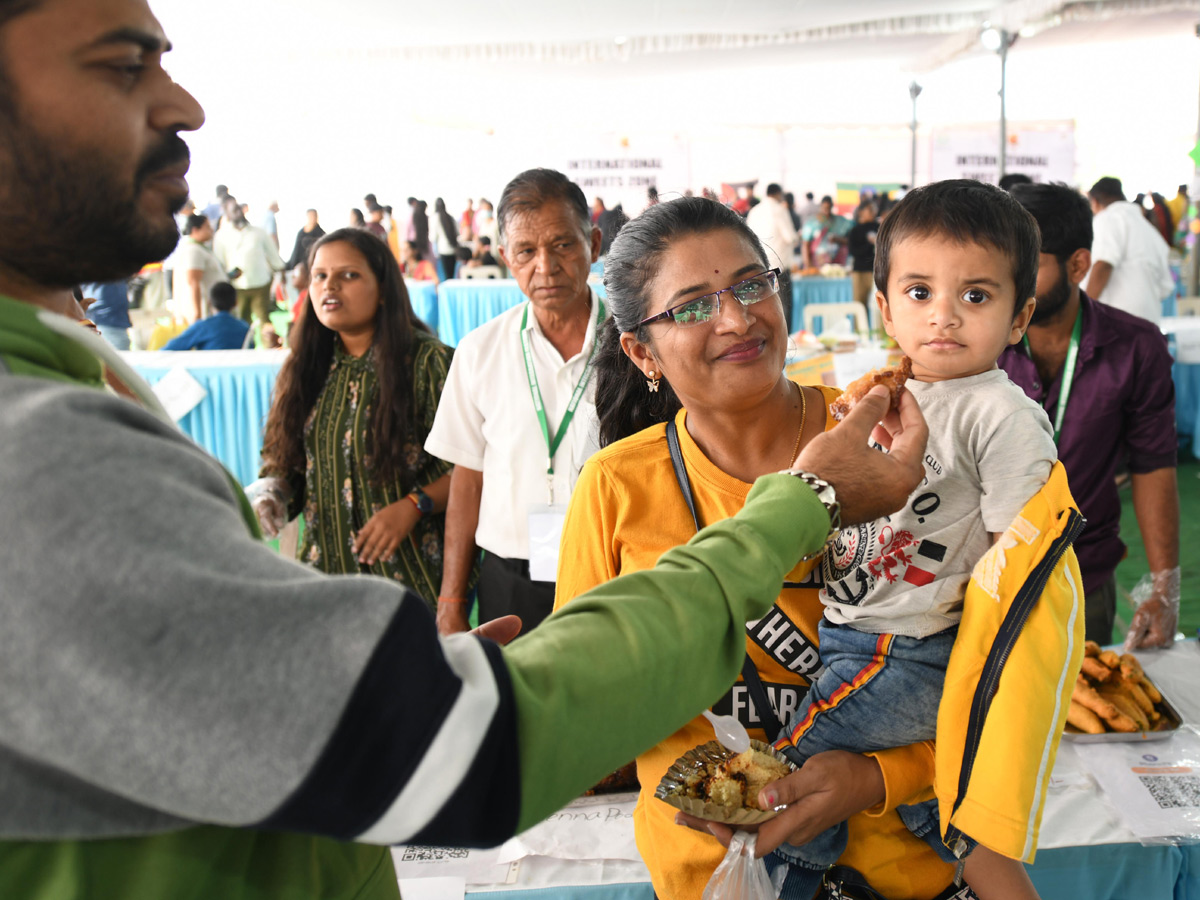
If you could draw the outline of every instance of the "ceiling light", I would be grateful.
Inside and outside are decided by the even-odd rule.
[[[993,27],[988,27],[983,30],[980,35],[980,40],[982,44],[987,50],[995,52],[1000,49],[1003,39],[1000,31]]]

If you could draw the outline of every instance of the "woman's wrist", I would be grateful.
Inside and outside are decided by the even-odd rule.
[[[437,599],[437,604],[443,604],[443,603],[452,605],[457,604],[464,604],[467,602],[466,598],[443,596],[439,595]]]

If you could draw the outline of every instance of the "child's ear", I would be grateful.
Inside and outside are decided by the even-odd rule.
[[[875,298],[878,307],[885,332],[891,337],[895,337],[890,309],[886,295],[881,291],[876,291]]]
[[[1036,309],[1037,302],[1035,297],[1030,297],[1016,315],[1013,320],[1008,343],[1012,345],[1020,342],[1026,331],[1033,314]]]

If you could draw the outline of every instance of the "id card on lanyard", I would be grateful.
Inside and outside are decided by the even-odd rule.
[[[1054,420],[1053,440],[1057,446],[1059,441],[1066,409],[1070,395],[1072,390],[1081,335],[1083,311],[1081,307],[1077,312],[1069,343],[1065,361],[1060,390]],[[1032,354],[1027,336],[1023,336],[1022,341],[1027,354],[1032,360]]]
[[[597,298],[597,324],[590,352],[562,419],[552,438],[533,361],[532,348],[528,332],[529,304],[524,310],[521,322],[521,339],[527,378],[535,411],[547,450],[547,498],[545,504],[534,504],[529,508],[528,528],[530,553],[529,564],[531,581],[556,581],[558,554],[566,508],[565,503],[555,503],[554,490],[554,457],[568,431],[570,424],[586,390],[600,338],[599,327],[605,316],[604,304]]]

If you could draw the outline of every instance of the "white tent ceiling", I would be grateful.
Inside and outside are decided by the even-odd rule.
[[[205,186],[224,180],[255,203],[274,196],[294,207],[350,205],[368,188],[389,196],[494,193],[512,172],[531,164],[559,165],[569,152],[630,147],[632,153],[685,143],[694,187],[719,177],[783,177],[818,187],[852,174],[838,149],[848,128],[897,130],[892,143],[880,142],[869,178],[908,180],[909,80],[926,85],[919,104],[922,128],[997,121],[999,64],[977,39],[985,21],[1022,33],[1009,58],[1009,117],[1015,122],[1075,122],[1081,178],[1118,171],[1175,182],[1186,177],[1195,127],[1200,44],[1191,34],[1200,15],[1199,0],[734,0],[335,0],[149,0],[176,46],[169,64],[174,75],[200,98],[210,117],[204,129],[191,138],[194,177]]]

